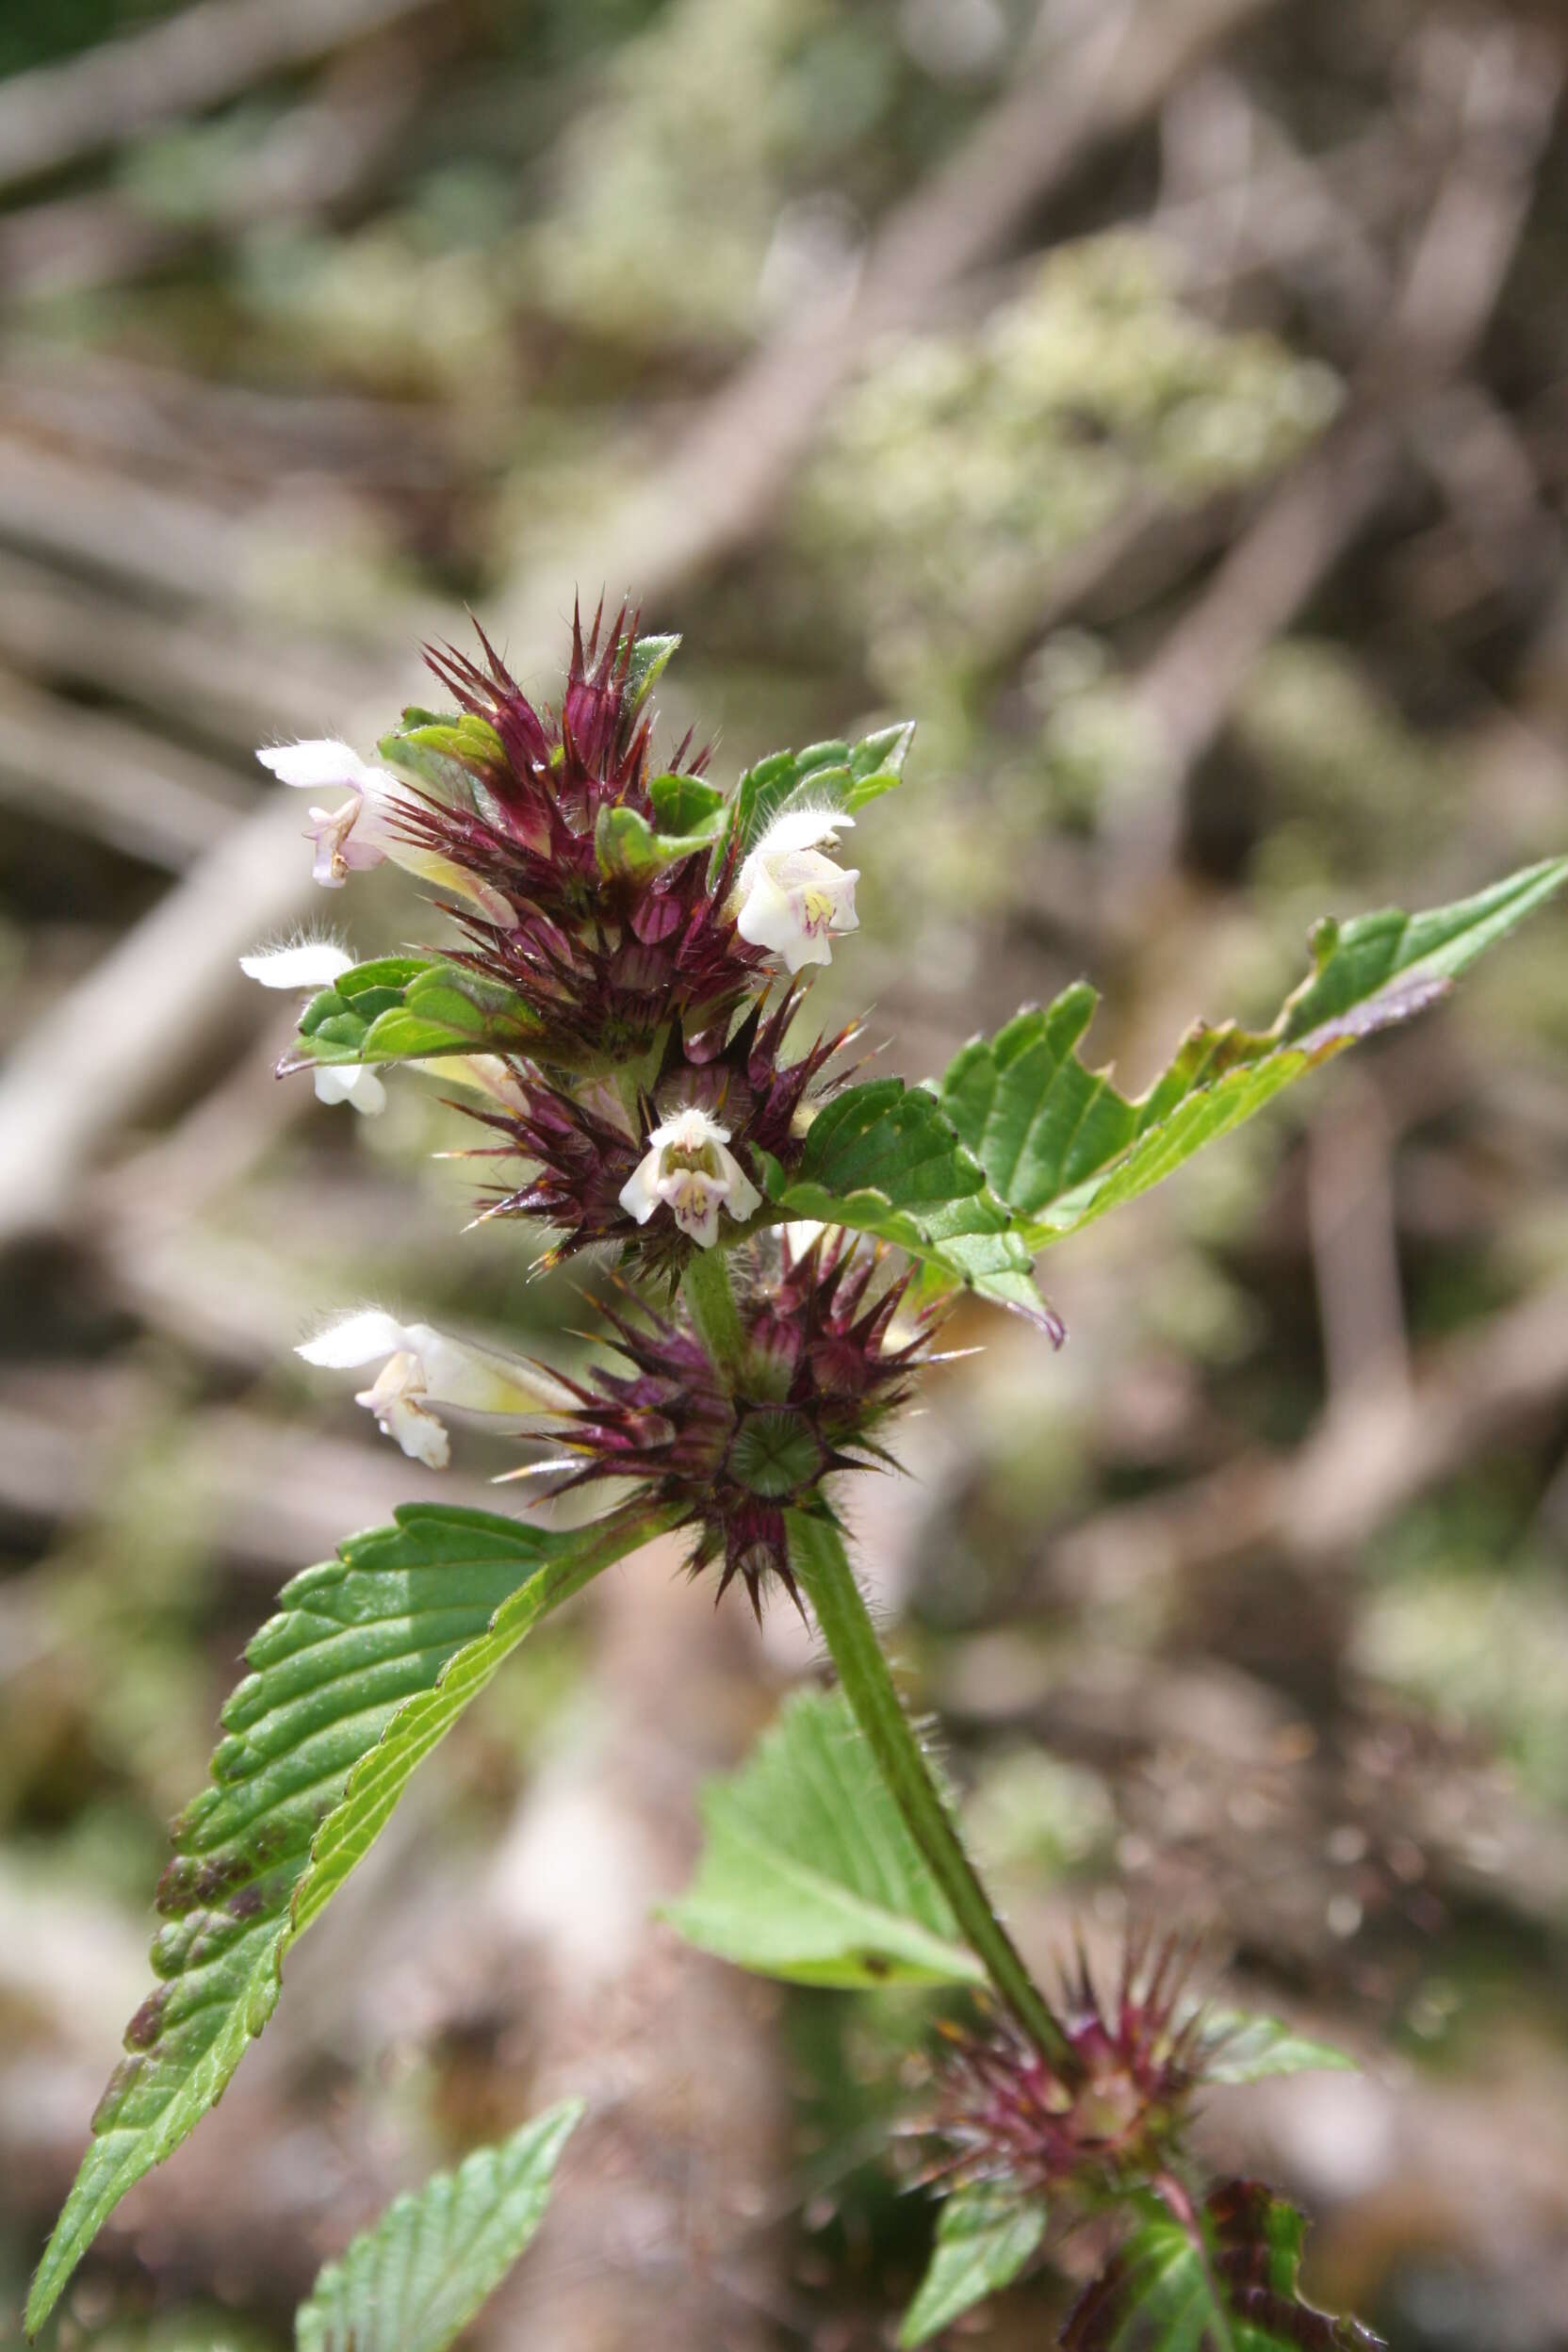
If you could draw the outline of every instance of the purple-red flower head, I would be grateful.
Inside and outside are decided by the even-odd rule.
[[[932,2172],[952,2185],[996,2183],[1027,2195],[1046,2195],[1069,2186],[1086,2193],[1150,2177],[1170,2157],[1202,2071],[1205,2025],[1184,1984],[1186,1953],[1174,1937],[1153,1946],[1135,1937],[1128,1944],[1113,1999],[1101,1997],[1081,1951],[1065,1983],[1060,2011],[1069,2054],[1049,2059],[1008,2019],[984,2034],[959,2033],[940,2082],[930,2129],[945,2147]]]
[[[731,1388],[690,1329],[629,1298],[623,1308],[604,1306],[629,1370],[601,1369],[571,1386],[577,1408],[554,1427],[551,1437],[574,1465],[562,1483],[574,1486],[604,1478],[640,1478],[683,1508],[694,1536],[693,1567],[722,1561],[719,1592],[740,1577],[759,1612],[765,1586],[776,1580],[792,1594],[784,1512],[811,1499],[824,1477],[886,1460],[877,1430],[906,1396],[912,1373],[931,1336],[931,1317],[906,1313],[904,1329],[894,1328],[910,1279],[893,1275],[886,1253],[838,1233],[814,1237],[798,1254],[782,1246],[777,1267],[738,1301],[744,1343],[740,1378]]]

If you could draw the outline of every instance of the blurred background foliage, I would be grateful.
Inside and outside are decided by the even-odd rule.
[[[1561,10],[1480,0],[64,0],[0,13],[0,2313],[14,2311],[143,1979],[149,1893],[247,1635],[289,1571],[414,1493],[488,1502],[505,1451],[475,1436],[441,1489],[290,1354],[314,1313],[362,1297],[569,1354],[573,1281],[535,1281],[514,1229],[466,1226],[462,1121],[412,1076],[372,1122],[270,1079],[279,1025],[236,978],[238,953],[323,910],[251,747],[301,732],[372,737],[416,683],[420,635],[462,635],[466,599],[548,692],[574,589],[641,597],[646,625],[685,630],[665,714],[711,737],[722,780],[766,749],[917,714],[911,781],[856,834],[864,927],[818,996],[923,1075],[969,1032],[1087,972],[1105,990],[1096,1041],[1141,1084],[1192,1014],[1269,1016],[1319,912],[1458,894],[1568,836],[1568,166]],[[1069,1348],[970,1314],[905,1448],[917,1476],[856,1498],[869,1575],[1027,1946],[1045,1961],[1076,1924],[1108,1956],[1130,1919],[1203,1932],[1205,1981],[1348,2042],[1366,2069],[1217,2098],[1206,2126],[1217,2161],[1266,2173],[1315,2211],[1312,2283],[1413,2352],[1543,2352],[1568,2344],[1568,919],[1544,918],[1462,994],[1072,1249],[1051,1272]],[[740,1753],[811,1654],[797,1625],[720,1617],[654,1559],[542,1635],[443,1752],[355,1888],[290,1965],[289,1998],[221,2109],[107,2234],[82,2276],[60,2341],[133,2347],[276,2346],[317,2266],[403,2183],[570,2088],[595,2102],[546,2234],[477,2337],[571,2347],[878,2345],[929,2239],[913,2148],[932,2004],[754,1986],[679,1947],[651,1914],[690,1868],[696,1783]],[[979,2324],[999,2348],[1047,2340],[1094,2250],[1070,2239]],[[327,910],[366,952],[427,934],[389,870]]]

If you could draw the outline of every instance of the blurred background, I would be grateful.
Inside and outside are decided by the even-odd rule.
[[[256,767],[255,743],[326,732],[371,744],[470,601],[528,682],[555,691],[573,592],[630,594],[686,646],[661,691],[667,727],[711,737],[721,781],[768,749],[917,714],[911,781],[856,834],[863,927],[816,1000],[893,1039],[886,1067],[926,1075],[972,1031],[1086,972],[1105,989],[1091,1046],[1141,1086],[1194,1014],[1271,1017],[1317,913],[1452,897],[1568,841],[1568,24],[1541,0],[9,0],[0,17],[0,2340],[4,2340],[145,1975],[167,1820],[199,1784],[243,1643],[288,1574],[409,1495],[493,1502],[500,1451],[465,1437],[444,1481],[402,1460],[291,1346],[323,1309],[364,1298],[530,1346],[572,1348],[573,1278],[534,1281],[518,1228],[469,1231],[462,1122],[413,1074],[373,1120],[270,1076],[287,1011],[239,980],[238,955],[326,910],[367,954],[430,932],[395,870],[313,903],[300,807]],[[1046,1966],[1074,1920],[1108,1953],[1129,1917],[1207,1931],[1210,1983],[1346,2042],[1365,2067],[1214,2099],[1204,2146],[1305,2199],[1316,2216],[1308,2283],[1413,2352],[1541,2352],[1568,2344],[1568,916],[1541,917],[1434,1016],[1365,1050],[1046,1267],[1069,1346],[974,1313],[905,1444],[916,1478],[863,1482],[854,1509],[889,1629],[1028,1949]],[[475,2334],[490,2346],[876,2347],[923,2264],[931,2214],[884,2151],[887,2121],[920,2102],[923,2003],[775,1991],[684,1950],[649,1914],[692,1866],[696,1786],[741,1754],[812,1652],[786,1609],[758,1636],[647,1557],[536,1637],[432,1764],[351,1890],[290,1961],[286,1999],[218,2113],[120,2212],[70,2298],[64,2344],[280,2348],[316,2267],[399,2188],[570,2086],[595,2099],[544,2237]],[[1084,2257],[1071,2240],[978,2324],[998,2351],[1052,2341]]]

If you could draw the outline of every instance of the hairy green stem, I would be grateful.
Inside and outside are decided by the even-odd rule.
[[[685,1506],[660,1501],[639,1492],[582,1530],[582,1548],[547,1565],[535,1577],[539,1599],[536,1615],[543,1616],[575,1595],[602,1572],[659,1536],[681,1525]]]
[[[730,1281],[726,1253],[718,1249],[695,1250],[682,1278],[682,1293],[700,1338],[716,1366],[732,1380],[742,1371],[745,1351],[745,1343]]]
[[[790,1558],[795,1576],[808,1597],[845,1692],[884,1779],[972,1950],[985,1966],[999,1995],[1041,2050],[1054,2061],[1071,2060],[1068,2040],[984,1889],[899,1698],[837,1525],[803,1511],[788,1513]]]

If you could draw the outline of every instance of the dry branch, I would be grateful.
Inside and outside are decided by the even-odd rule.
[[[814,442],[825,412],[880,336],[915,327],[957,280],[997,251],[1097,148],[1149,118],[1193,62],[1273,5],[1273,0],[1146,0],[1142,7],[1117,6],[1090,16],[1090,29],[1062,53],[1056,48],[984,119],[952,160],[900,205],[874,235],[850,302],[836,293],[764,348],[711,400],[670,460],[602,531],[593,576],[615,592],[629,582],[648,605],[660,605],[678,582],[730,555],[767,518]],[[532,645],[570,598],[576,583],[569,570],[547,565],[541,578],[530,569],[501,608],[513,638]]]
[[[251,797],[236,773],[129,726],[30,692],[0,672],[0,801],[29,808],[51,823],[70,826],[153,864],[176,872],[224,839]]]
[[[1568,1284],[1558,1282],[1418,1360],[1409,1387],[1395,1382],[1360,1401],[1354,1413],[1330,1413],[1293,1457],[1250,1453],[1182,1486],[1100,1513],[1059,1537],[1051,1547],[1049,1574],[1054,1590],[1102,1598],[1152,1579],[1181,1576],[1259,1549],[1270,1549],[1305,1566],[1351,1565],[1358,1548],[1410,1502],[1475,1461],[1494,1443],[1532,1428],[1568,1394]]]
[[[431,7],[433,0],[200,0],[200,4],[141,32],[99,44],[71,61],[15,75],[0,89],[0,189],[28,180],[164,123],[217,106],[268,79],[311,66],[334,52]]]
[[[1454,162],[1429,215],[1390,319],[1367,358],[1347,416],[1301,468],[1278,489],[1143,673],[1135,689],[1135,706],[1157,761],[1158,793],[1139,813],[1136,850],[1149,868],[1169,861],[1185,778],[1216,741],[1256,660],[1290,623],[1382,505],[1399,468],[1403,434],[1413,416],[1464,367],[1496,303],[1529,208],[1536,163],[1552,127],[1560,86],[1557,61],[1544,41],[1500,29],[1486,36],[1475,57],[1471,103]]]

